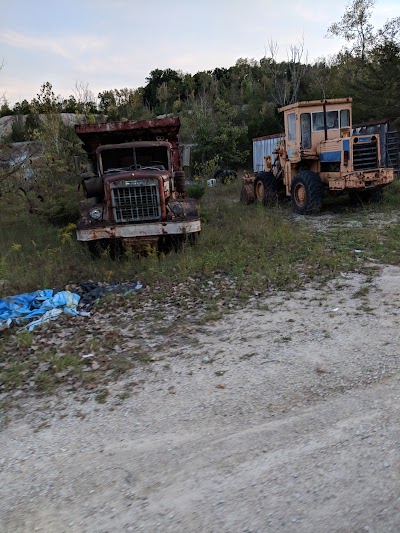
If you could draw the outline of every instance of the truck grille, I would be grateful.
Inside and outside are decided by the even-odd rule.
[[[372,140],[369,142],[363,142],[353,143],[353,166],[354,170],[365,170],[374,169],[378,168],[378,146],[376,140]]]
[[[147,221],[150,220],[156,220],[161,218],[161,211],[159,189],[157,180],[131,180],[129,181],[120,181],[111,183],[111,197],[114,219],[118,223]]]

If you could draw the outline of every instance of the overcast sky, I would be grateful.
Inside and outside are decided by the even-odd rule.
[[[325,39],[327,29],[332,22],[339,21],[347,4],[346,0],[207,0],[0,0],[0,58],[4,63],[0,76],[0,95],[4,94],[10,103],[35,97],[44,81],[51,82],[55,93],[66,97],[73,93],[76,82],[87,83],[95,95],[104,90],[124,87],[135,88],[145,85],[145,79],[152,70],[170,68],[193,74],[198,71],[233,66],[238,58],[254,58],[258,60],[268,53],[270,41],[278,43],[280,59],[285,59],[287,47],[303,42],[309,60],[336,53],[343,44],[339,39]],[[378,0],[373,12],[372,22],[377,29],[389,19],[400,15],[400,0]]]

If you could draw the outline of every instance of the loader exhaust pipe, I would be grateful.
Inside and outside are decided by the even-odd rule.
[[[324,134],[325,140],[326,142],[328,138],[327,133],[327,122],[326,105],[326,99],[323,104],[323,110],[324,128]]]

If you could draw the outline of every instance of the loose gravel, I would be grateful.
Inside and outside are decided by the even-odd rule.
[[[230,309],[227,298],[223,315],[200,313],[201,303],[190,308],[189,295],[184,307],[148,302],[146,308],[111,309],[95,315],[93,335],[100,334],[99,322],[119,328],[119,339],[106,347],[128,355],[133,348],[147,355],[118,377],[101,382],[103,393],[78,388],[72,384],[60,385],[52,396],[38,396],[23,388],[11,393],[13,401],[3,412],[3,429],[0,435],[0,532],[126,532],[130,531],[229,532],[343,532],[348,531],[397,532],[400,528],[400,439],[399,406],[400,268],[384,266],[372,276],[362,273],[345,273],[323,286],[311,283],[296,291],[272,291],[254,296],[242,309],[238,293]],[[69,335],[75,335],[74,324]]]

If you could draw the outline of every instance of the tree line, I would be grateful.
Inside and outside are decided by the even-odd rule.
[[[96,120],[97,115],[104,115],[108,121],[147,118],[166,114],[180,117],[182,122],[181,141],[195,144],[194,156],[197,161],[204,162],[214,158],[220,165],[232,167],[249,163],[251,138],[283,131],[282,117],[278,112],[279,107],[298,100],[309,100],[353,96],[353,124],[373,120],[389,120],[394,129],[400,129],[400,17],[388,20],[382,28],[376,29],[371,25],[370,19],[375,4],[375,0],[353,0],[346,8],[342,18],[328,28],[328,36],[344,38],[346,44],[334,57],[322,57],[309,64],[302,45],[292,46],[287,52],[287,61],[277,61],[278,49],[275,43],[269,43],[269,55],[259,59],[239,58],[233,66],[189,74],[173,69],[155,69],[150,72],[143,87],[104,90],[94,97],[86,84],[77,84],[73,95],[65,99],[55,96],[51,84],[47,81],[32,101],[23,100],[10,107],[5,100],[0,109],[0,115],[29,115],[14,131],[14,140],[33,138],[40,124],[37,118],[40,113],[80,113],[87,121]]]

